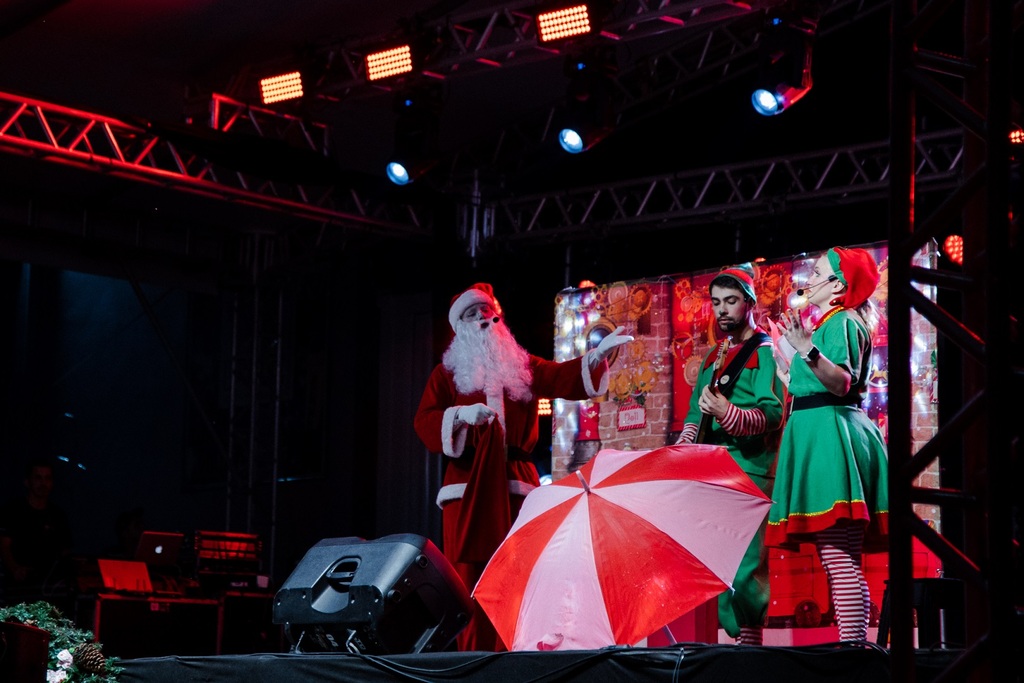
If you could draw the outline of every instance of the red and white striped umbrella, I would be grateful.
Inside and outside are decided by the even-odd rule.
[[[473,592],[509,650],[570,650],[634,644],[730,587],[744,552],[772,503],[739,467],[722,446],[677,445],[645,451],[603,450],[577,471],[548,486],[539,487],[527,495],[518,518],[485,569]]]

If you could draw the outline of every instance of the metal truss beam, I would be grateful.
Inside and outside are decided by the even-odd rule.
[[[1020,28],[1020,1],[1015,21],[1010,2],[975,1],[918,3],[914,0],[897,0],[893,6],[891,121],[893,151],[889,285],[889,366],[909,368],[913,314],[925,317],[938,331],[939,367],[955,369],[942,383],[959,391],[958,401],[940,413],[940,431],[916,453],[911,451],[911,373],[889,373],[889,439],[891,516],[890,577],[892,624],[892,680],[913,682],[916,677],[913,636],[914,593],[911,544],[916,537],[940,557],[947,577],[963,582],[964,602],[945,609],[963,608],[965,631],[961,651],[934,680],[988,681],[1019,669],[1020,617],[1015,606],[1016,588],[1013,524],[1016,479],[1012,467],[1021,434],[1022,415],[1020,341],[1011,329],[1011,317],[1020,307],[1016,301],[1018,248],[1009,217],[1020,212],[1010,193],[1011,34]],[[961,186],[932,211],[921,211],[918,167],[923,157],[916,130],[920,106],[934,116],[936,110],[961,125],[965,145]],[[950,233],[962,233],[964,244],[963,267],[941,262],[936,270],[914,267],[913,254],[924,241],[941,240]],[[915,486],[919,473],[941,456],[941,491]],[[913,506],[927,502],[940,505],[942,529],[933,529],[920,518]],[[944,14],[956,12],[953,36],[935,30]],[[923,286],[939,287],[937,304],[920,293]]]
[[[890,146],[888,141],[664,175],[594,187],[567,190],[493,202],[493,238],[498,241],[571,241],[592,236],[598,230],[605,235],[626,231],[665,229],[707,222],[713,217],[746,218],[786,209],[841,205],[887,198],[889,192]],[[962,172],[963,132],[955,130],[920,136],[914,144],[920,159],[914,170],[918,193],[949,192],[957,187]]]
[[[444,77],[485,69],[491,69],[549,59],[560,54],[556,46],[538,44],[534,19],[537,3],[533,0],[506,3],[501,7],[425,22],[415,30],[417,35],[435,37],[440,47],[425,68],[429,75]],[[773,2],[751,4],[729,0],[627,0],[616,4],[613,16],[607,18],[601,26],[602,35],[615,40],[625,41],[725,21],[779,3]],[[388,43],[411,39],[416,36],[391,34],[364,38],[349,43],[329,45],[321,49],[326,63],[341,65],[336,75],[325,75],[313,90],[316,95],[333,97],[352,97],[381,90],[382,85],[368,86],[365,75],[365,56],[370,52],[387,47]]]
[[[620,130],[639,124],[670,107],[706,94],[710,90],[752,71],[757,65],[759,46],[764,27],[764,16],[759,12],[747,12],[723,20],[696,25],[686,23],[687,31],[680,31],[670,47],[629,63],[615,75],[617,111],[616,128]],[[545,144],[549,141],[553,132],[551,124],[563,103],[559,101],[540,108],[531,115],[496,133],[471,142],[459,151],[451,167],[452,183],[457,184],[481,167],[503,171],[517,170]],[[818,34],[821,38],[888,7],[892,0],[836,0],[826,9]]]
[[[181,127],[154,132],[160,129],[144,122],[134,123],[0,92],[0,151],[15,153],[185,192],[280,212],[329,225],[387,236],[424,237],[430,235],[412,206],[378,201],[353,190],[329,185],[310,185],[281,181],[271,181],[226,166],[189,149],[189,132]],[[297,134],[311,152],[318,152],[319,130],[301,126],[298,121],[275,113],[273,117],[265,117],[257,110],[242,111],[243,105],[223,99],[218,101],[214,131],[236,131],[246,127],[259,127],[263,120],[272,120],[294,138]],[[256,166],[272,167],[269,150],[266,159],[255,159]],[[211,142],[196,131],[194,142],[200,145]]]

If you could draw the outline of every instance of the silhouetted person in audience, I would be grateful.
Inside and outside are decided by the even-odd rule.
[[[108,558],[115,559],[134,559],[138,548],[140,538],[145,527],[144,509],[139,507],[120,512],[115,521],[116,544],[105,549],[103,555]]]
[[[54,484],[54,468],[51,460],[35,459],[25,468],[25,495],[0,509],[0,556],[3,566],[5,603],[14,603],[44,600],[57,603],[67,595],[72,537],[69,521],[65,511],[51,500]]]

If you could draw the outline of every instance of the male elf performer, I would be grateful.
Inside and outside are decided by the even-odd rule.
[[[753,268],[749,263],[723,269],[710,283],[709,291],[720,341],[710,350],[701,367],[678,444],[695,443],[701,432],[702,442],[724,446],[746,474],[770,498],[772,492],[780,432],[784,411],[784,385],[777,376],[770,336],[754,323],[756,299]],[[763,522],[743,556],[731,591],[722,592],[718,601],[719,622],[726,632],[740,644],[761,645],[769,601],[769,580],[767,551],[764,544],[765,524]],[[726,340],[728,344],[716,387],[711,386],[715,375],[715,362]],[[699,429],[703,418],[708,429]]]

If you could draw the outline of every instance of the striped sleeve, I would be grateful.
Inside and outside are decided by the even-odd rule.
[[[698,425],[694,423],[685,423],[676,442],[677,444],[694,443],[698,430]]]
[[[760,408],[742,409],[730,404],[726,414],[720,422],[721,426],[726,433],[732,436],[750,436],[762,433],[766,431],[767,420],[765,414]]]

